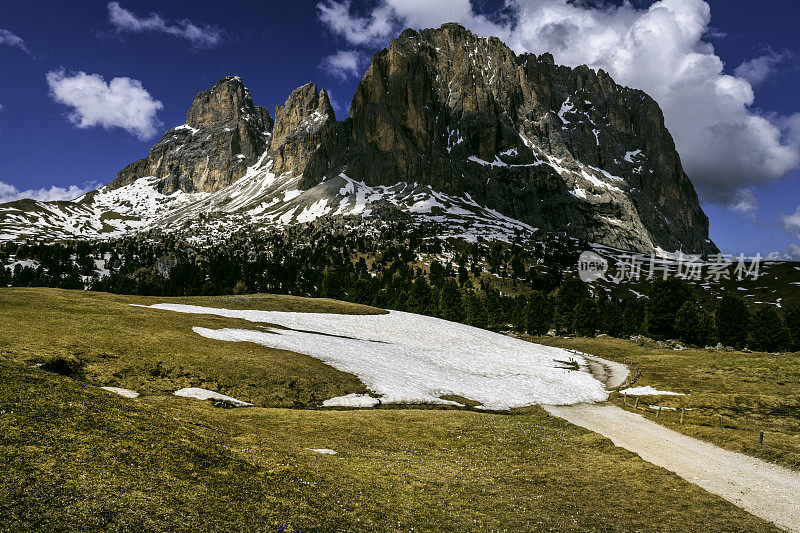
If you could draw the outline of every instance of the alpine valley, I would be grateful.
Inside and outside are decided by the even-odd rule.
[[[125,166],[111,183],[71,201],[47,202],[24,200],[0,205],[0,241],[90,239],[111,240],[154,230],[217,242],[241,228],[267,233],[300,224],[377,228],[399,220],[437,237],[507,241],[554,233],[609,247],[645,253],[675,251],[709,254],[718,251],[708,237],[708,221],[684,170],[658,104],[644,92],[620,86],[606,72],[555,65],[551,55],[516,54],[497,38],[479,38],[458,24],[444,24],[440,29],[406,30],[385,49],[375,54],[353,97],[348,119],[337,120],[326,91],[310,83],[296,89],[273,115],[257,105],[241,78],[229,75],[196,96],[187,113],[186,123],[168,130],[145,158]]]

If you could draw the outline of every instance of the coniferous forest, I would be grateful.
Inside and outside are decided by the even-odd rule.
[[[699,301],[688,284],[674,277],[649,283],[646,295],[619,297],[601,285],[591,286],[574,277],[574,266],[586,243],[556,235],[516,244],[478,240],[472,243],[435,238],[401,222],[380,228],[342,228],[335,232],[315,224],[303,224],[272,233],[243,230],[215,242],[173,233],[148,233],[116,240],[7,243],[0,245],[0,286],[37,286],[156,296],[208,296],[232,294],[267,293],[338,299],[382,308],[424,314],[495,331],[513,331],[532,335],[557,334],[626,337],[640,335],[659,340],[674,339],[691,346],[722,345],[770,352],[800,349],[800,306],[779,310],[769,304],[751,310],[742,299],[727,294],[714,307]]]

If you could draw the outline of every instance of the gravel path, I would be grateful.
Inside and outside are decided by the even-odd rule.
[[[650,421],[638,414],[627,411],[607,403],[599,404],[580,404],[569,406],[544,406],[549,413],[609,438],[617,446],[638,454],[642,459],[671,471],[710,492],[718,495],[754,515],[769,521],[790,532],[800,533],[800,473],[751,457],[729,451],[673,431]]]

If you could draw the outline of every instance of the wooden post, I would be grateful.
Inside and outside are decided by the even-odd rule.
[[[759,444],[762,445],[763,445],[764,435],[764,431],[762,430],[760,430],[759,439]]]
[[[685,408],[682,407],[681,409],[680,420],[680,421],[681,426],[684,422],[684,418]]]
[[[719,414],[719,429],[722,430],[723,428],[723,415],[721,414]]]
[[[660,417],[662,406],[658,406],[658,409],[656,415],[656,419],[658,419]]]
[[[638,409],[639,397],[636,397],[634,407],[636,409]]]
[[[629,405],[627,403],[627,393],[624,393],[624,404],[625,406]]]

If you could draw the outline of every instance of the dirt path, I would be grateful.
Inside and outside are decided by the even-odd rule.
[[[690,482],[720,496],[754,515],[770,521],[791,532],[800,533],[800,473],[747,456],[729,451],[673,431],[648,420],[638,414],[605,403],[601,404],[581,404],[570,406],[544,406],[549,413],[609,438],[615,445],[636,453],[646,461],[671,471]]]

